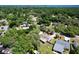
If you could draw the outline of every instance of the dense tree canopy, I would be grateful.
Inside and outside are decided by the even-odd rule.
[[[2,37],[0,37],[0,42],[1,42],[5,45],[3,46],[7,46],[12,49],[13,53],[27,53],[28,52],[32,53],[34,51],[32,50],[37,50],[38,49],[37,45],[39,45],[39,41],[38,30],[33,30],[29,32],[31,33],[28,34],[24,31],[26,30],[18,30],[18,31],[15,29],[11,29]],[[30,52],[30,51],[31,51],[32,52]]]

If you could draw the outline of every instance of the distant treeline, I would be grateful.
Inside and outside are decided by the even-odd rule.
[[[70,34],[68,35],[73,36],[77,34],[78,36],[79,34],[79,8],[73,8],[69,7],[71,8],[67,7],[69,8],[62,7],[64,8],[59,8],[55,7],[57,8],[49,7],[33,7],[29,6],[31,7],[27,6],[14,6],[17,8],[13,8],[13,6],[9,6],[5,7],[7,6],[4,6],[0,7],[0,19],[6,18],[6,19],[10,21],[10,23],[16,23],[17,25],[22,22],[22,21],[27,20],[29,15],[33,15],[38,17],[38,24],[42,25],[40,24],[50,25],[51,22],[55,23],[53,22],[59,23],[57,24],[61,26],[56,26],[59,28],[55,28],[55,31],[63,33],[67,35]],[[62,26],[66,26],[65,25],[69,26],[66,28],[61,28]],[[52,15],[56,16],[57,17],[52,17]],[[25,17],[24,15],[25,13]],[[19,7],[21,8],[18,8]]]

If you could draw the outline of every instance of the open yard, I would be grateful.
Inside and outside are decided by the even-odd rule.
[[[39,52],[42,54],[52,54],[52,45],[48,43],[42,43],[40,42]]]
[[[53,39],[49,42],[51,43],[46,43],[48,42],[44,43],[40,42],[39,52],[42,54],[53,54],[53,53],[52,49],[54,44],[56,41],[56,39]]]
[[[50,40],[51,45],[52,44],[55,44],[56,40],[57,39],[54,39]]]

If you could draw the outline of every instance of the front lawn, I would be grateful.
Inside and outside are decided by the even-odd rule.
[[[57,39],[54,39],[50,40],[51,45],[52,44],[55,44],[56,40]]]
[[[44,43],[40,42],[39,52],[42,54],[52,54],[52,45],[48,43]]]

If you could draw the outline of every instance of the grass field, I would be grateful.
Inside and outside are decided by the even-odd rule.
[[[56,39],[53,39],[50,41],[50,43],[47,43],[47,42],[45,43],[40,42],[40,47],[39,47],[39,51],[41,54],[52,54],[54,52],[52,51],[53,45],[56,42]],[[51,44],[50,44],[51,43]]]
[[[42,54],[51,54],[52,52],[52,45],[51,45],[48,43],[42,43],[40,42],[39,52]]]

